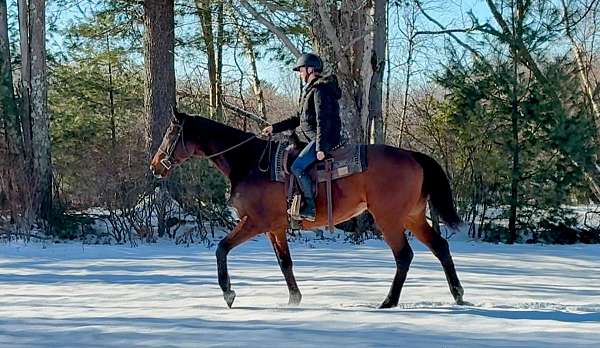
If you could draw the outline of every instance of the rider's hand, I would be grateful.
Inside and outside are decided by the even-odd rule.
[[[268,136],[272,135],[273,131],[273,127],[271,126],[269,126],[267,127],[262,130],[262,134],[266,136]]]
[[[325,155],[323,151],[318,151],[316,155],[317,159],[317,160],[322,161],[325,157]]]

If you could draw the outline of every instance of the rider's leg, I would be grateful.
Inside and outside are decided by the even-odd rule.
[[[311,141],[301,152],[292,165],[291,170],[298,180],[301,191],[302,191],[305,203],[300,212],[301,217],[310,220],[314,220],[316,211],[315,204],[314,195],[312,187],[312,181],[307,171],[307,170],[313,163],[317,161],[316,156],[316,145],[314,141]]]

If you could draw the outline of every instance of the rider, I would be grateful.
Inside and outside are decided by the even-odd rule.
[[[323,64],[321,59],[317,54],[308,53],[300,56],[293,70],[298,72],[300,77],[305,84],[300,103],[300,111],[297,115],[274,124],[264,129],[263,134],[267,135],[293,129],[300,126],[301,133],[308,142],[292,165],[291,170],[297,179],[304,198],[304,204],[300,211],[300,218],[314,222],[316,210],[311,178],[307,170],[314,162],[323,160],[328,153],[341,144],[341,124],[338,101],[342,95],[335,75],[322,76]]]

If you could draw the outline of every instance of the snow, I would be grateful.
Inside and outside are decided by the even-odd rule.
[[[498,245],[451,240],[451,249],[465,292],[465,298],[471,305],[454,305],[439,262],[417,241],[411,241],[415,256],[398,307],[391,310],[377,310],[376,306],[385,298],[394,274],[394,262],[390,251],[382,241],[369,241],[364,245],[335,242],[291,243],[297,281],[304,296],[300,307],[287,307],[287,289],[271,247],[263,236],[233,250],[229,259],[232,288],[238,293],[233,309],[227,309],[217,283],[214,250],[200,245],[185,247],[162,243],[135,247],[102,245],[13,243],[0,245],[0,347],[264,347],[399,347],[597,347],[600,340],[600,245],[545,246],[541,245]]]

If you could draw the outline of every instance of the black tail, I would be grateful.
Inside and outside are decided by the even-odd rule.
[[[424,180],[422,189],[424,194],[429,194],[430,203],[432,207],[439,215],[442,220],[452,228],[456,228],[461,222],[460,218],[456,210],[449,181],[442,167],[432,158],[422,153],[416,152],[412,152],[413,158],[422,166],[424,175]]]

